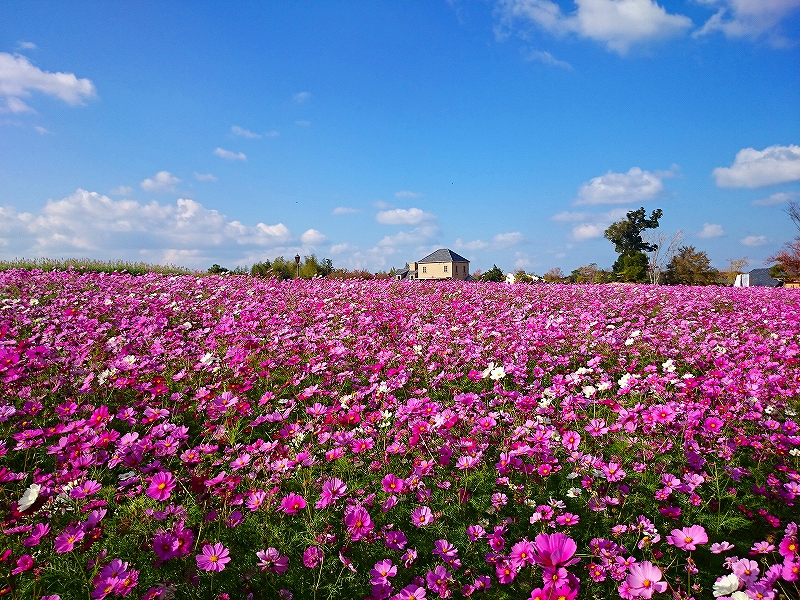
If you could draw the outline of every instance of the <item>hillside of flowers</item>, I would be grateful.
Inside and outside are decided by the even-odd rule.
[[[467,597],[540,600],[663,598],[799,598],[800,481],[800,290],[612,285],[525,285],[321,280],[280,282],[243,276],[170,276],[10,270],[0,275],[0,593],[11,598],[55,599],[154,598],[350,598],[408,600]]]

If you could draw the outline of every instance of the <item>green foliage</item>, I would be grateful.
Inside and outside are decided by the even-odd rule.
[[[269,260],[265,260],[265,261],[252,264],[250,271],[251,276],[258,277],[268,277],[272,275],[271,268],[271,263]]]
[[[648,219],[643,207],[635,211],[627,212],[626,219],[615,222],[606,229],[604,236],[614,244],[616,253],[620,254],[612,269],[614,274],[618,280],[626,282],[648,282],[648,260],[645,252],[655,251],[656,246],[645,241],[642,237],[642,232],[648,229],[654,229],[658,227],[660,219],[663,213],[661,209],[654,209]]]
[[[641,251],[632,251],[621,254],[615,262],[612,268],[613,273],[618,281],[629,282],[643,283],[648,281],[648,268],[649,262],[645,253]]]
[[[228,269],[219,265],[215,263],[208,269],[208,273],[211,274],[223,274],[228,272]]]
[[[501,269],[495,264],[492,269],[489,270],[482,274],[479,281],[488,282],[501,282],[505,281],[505,275]]]
[[[644,241],[642,237],[642,232],[647,229],[654,229],[658,227],[660,219],[663,213],[661,209],[655,209],[647,219],[645,210],[643,207],[635,211],[628,212],[625,219],[614,223],[606,229],[604,236],[615,245],[615,251],[620,254],[654,251],[655,246]]]
[[[668,284],[699,285],[709,285],[717,283],[719,276],[719,271],[711,266],[710,260],[704,251],[698,251],[692,246],[683,246],[668,264],[665,274],[665,279]]]
[[[579,267],[571,272],[570,277],[570,281],[573,283],[604,283],[614,280],[612,272],[599,268],[596,263],[589,263],[591,264]]]
[[[103,261],[85,258],[73,258],[61,260],[46,258],[37,258],[31,259],[21,258],[7,261],[0,261],[0,271],[4,271],[16,269],[50,271],[66,271],[71,269],[80,273],[105,273],[124,272],[134,275],[142,275],[148,273],[158,273],[166,275],[188,275],[197,273],[185,268],[173,265],[157,265],[141,262],[131,262],[119,260]]]

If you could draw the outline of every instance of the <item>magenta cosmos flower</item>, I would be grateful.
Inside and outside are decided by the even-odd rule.
[[[168,499],[176,485],[175,480],[171,472],[167,471],[156,473],[152,478],[150,484],[146,492],[149,497],[159,501],[164,501]]]
[[[291,493],[282,499],[279,511],[280,510],[291,515],[295,514],[299,511],[306,507],[306,502],[302,496],[294,493]]]
[[[580,559],[571,559],[577,549],[577,545],[570,537],[565,534],[559,532],[551,534],[541,534],[537,535],[534,542],[533,555],[533,560],[544,567],[549,568],[556,568],[562,566],[568,566],[577,563]]]
[[[630,594],[635,597],[639,597],[647,599],[651,598],[654,592],[663,593],[667,588],[667,582],[661,581],[662,572],[649,561],[643,561],[645,562],[632,564],[626,579]]]
[[[224,570],[226,563],[230,562],[229,552],[220,542],[213,545],[207,544],[202,548],[202,553],[196,556],[197,565],[198,569],[206,571],[213,571],[218,572]]]
[[[665,537],[668,543],[680,549],[687,551],[691,551],[696,550],[696,546],[707,543],[708,539],[707,533],[703,527],[699,525],[694,525],[681,529],[673,529],[670,535]]]

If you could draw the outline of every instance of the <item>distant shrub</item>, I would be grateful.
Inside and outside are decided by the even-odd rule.
[[[124,272],[134,275],[142,275],[148,273],[157,273],[165,275],[182,275],[195,274],[192,270],[174,265],[157,265],[141,262],[133,262],[117,260],[103,261],[85,258],[54,259],[46,258],[20,258],[8,261],[0,261],[0,271],[4,271],[16,269],[50,271],[66,271],[71,269],[80,273],[103,273]]]

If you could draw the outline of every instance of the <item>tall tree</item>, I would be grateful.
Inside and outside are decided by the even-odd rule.
[[[645,252],[651,252],[655,249],[654,245],[644,240],[641,234],[648,229],[656,229],[663,214],[662,209],[654,209],[648,219],[645,209],[643,207],[635,211],[628,212],[625,219],[615,222],[606,229],[604,236],[614,244],[616,252],[620,255],[612,268],[613,272],[620,281],[641,282],[648,282],[648,268],[649,262]]]
[[[643,239],[653,248],[648,254],[649,261],[648,268],[648,273],[651,284],[656,285],[661,283],[666,266],[672,258],[677,252],[684,239],[683,230],[679,230],[670,237],[667,233],[659,231],[648,232],[643,235]]]
[[[716,283],[719,277],[719,271],[712,267],[710,259],[704,251],[698,251],[692,246],[683,246],[669,262],[665,275],[667,284],[696,285],[710,285]]]

